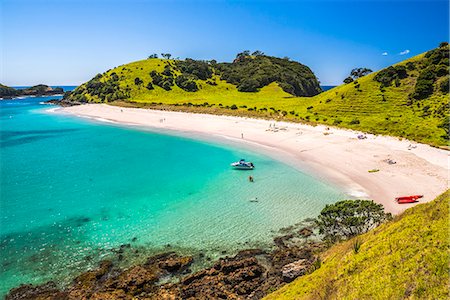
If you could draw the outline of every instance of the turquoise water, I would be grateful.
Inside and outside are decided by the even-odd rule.
[[[224,251],[230,253],[244,248],[268,246],[279,229],[317,215],[325,204],[341,200],[345,195],[332,187],[277,161],[249,151],[178,137],[148,132],[45,112],[53,106],[39,104],[56,96],[0,101],[1,149],[0,153],[1,173],[0,210],[0,257],[1,261],[0,294],[21,283],[39,283],[52,279],[62,282],[96,264],[101,259],[111,254],[111,250],[129,242],[133,248],[160,251],[169,247],[194,252],[201,251],[214,258]],[[242,157],[252,161],[257,167],[251,172],[231,170],[228,164]],[[256,180],[250,184],[247,178],[250,173]]]

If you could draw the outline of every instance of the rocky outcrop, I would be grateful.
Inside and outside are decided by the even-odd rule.
[[[302,275],[306,274],[310,266],[309,261],[306,259],[301,259],[299,260],[294,262],[283,266],[282,270],[282,276],[284,280],[285,281],[289,282]]]
[[[117,267],[109,260],[101,262],[98,268],[81,274],[73,280],[72,284],[64,289],[60,289],[52,282],[37,286],[29,285],[23,285],[10,291],[5,299],[193,299],[259,299],[265,296],[268,292],[281,286],[311,271],[318,253],[324,249],[323,245],[319,243],[308,242],[305,238],[298,243],[300,237],[305,235],[295,228],[294,233],[288,233],[273,240],[276,245],[273,251],[268,252],[258,249],[249,249],[238,252],[235,256],[220,259],[210,267],[194,273],[189,269],[195,258],[189,256],[181,256],[172,251],[149,257],[145,263],[133,266],[124,270]],[[118,256],[123,256],[124,250],[132,247],[128,244],[120,247],[114,253]]]

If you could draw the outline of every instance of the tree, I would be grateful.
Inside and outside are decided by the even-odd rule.
[[[354,81],[352,77],[350,76],[349,76],[342,81],[347,84],[353,82]]]
[[[351,71],[350,75],[353,79],[357,79],[366,75],[372,72],[372,70],[367,68],[356,68]]]
[[[148,58],[149,59],[153,59],[158,58],[158,54],[154,53],[155,54],[151,54]]]
[[[161,56],[167,59],[171,59],[170,58],[172,55],[169,53],[161,53]]]
[[[392,217],[390,213],[386,214],[382,205],[381,204],[377,204],[370,200],[344,200],[334,204],[326,205],[324,209],[321,212],[316,221],[319,228],[319,232],[324,235],[325,240],[332,242],[335,242],[343,239],[347,239],[366,232],[374,228]]]
[[[253,56],[261,56],[265,54],[262,52],[263,51],[257,50],[253,52],[252,55]]]

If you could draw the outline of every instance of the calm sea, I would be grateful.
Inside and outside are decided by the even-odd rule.
[[[56,97],[30,97],[22,99],[0,101],[0,162],[1,170],[0,209],[0,296],[21,283],[41,283],[51,279],[64,284],[69,278],[97,265],[100,260],[112,256],[117,248],[124,244],[145,254],[173,249],[188,253],[202,252],[211,259],[249,247],[268,247],[280,229],[317,215],[325,205],[346,197],[332,187],[282,163],[252,152],[184,138],[154,133],[45,112],[55,106],[40,104]],[[248,183],[249,172],[231,170],[228,164],[243,157],[254,162],[256,169],[250,172],[255,179],[254,183]],[[124,258],[129,264],[135,258]]]

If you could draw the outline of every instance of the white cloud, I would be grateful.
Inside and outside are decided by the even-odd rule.
[[[411,50],[406,49],[408,50],[405,50],[399,53],[401,55],[405,55],[411,52],[409,51]]]
[[[382,56],[387,56],[388,54],[388,52],[384,52],[383,51]]]

